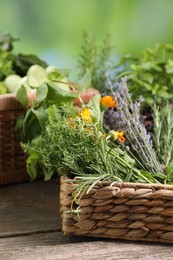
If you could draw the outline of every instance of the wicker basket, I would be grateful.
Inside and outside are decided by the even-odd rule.
[[[4,95],[0,95],[0,185],[4,185],[14,183],[20,182],[28,180],[28,175],[26,169],[26,159],[24,154],[20,146],[20,144],[16,137],[15,125],[17,117],[24,111],[23,107],[20,104],[16,99],[14,94],[6,94]],[[32,94],[29,98],[30,100],[30,104],[32,104],[34,100],[34,96]]]
[[[79,215],[68,212],[71,210],[72,196],[72,190],[75,186],[72,180],[68,179],[67,177],[61,176],[60,193],[60,210],[62,221],[62,229],[65,235],[69,235],[90,236],[102,238],[107,238],[133,240],[137,240],[157,242],[173,243],[173,186],[169,185],[126,183],[119,183],[111,185],[107,182],[100,182],[87,194],[83,195],[80,201],[73,205],[77,207],[80,205],[81,212]]]

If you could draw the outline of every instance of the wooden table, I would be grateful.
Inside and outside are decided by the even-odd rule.
[[[0,260],[31,260],[74,259],[107,259],[165,259],[163,260],[173,259],[173,245],[169,245],[152,243],[137,242],[114,240],[79,237],[64,236],[61,230],[61,224],[59,212],[59,184],[58,180],[52,180],[48,182],[40,181],[36,181],[32,183],[25,183],[12,185],[0,188]]]

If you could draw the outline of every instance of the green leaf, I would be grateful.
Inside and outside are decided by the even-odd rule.
[[[153,183],[157,183],[158,181],[148,172],[142,170],[139,172],[151,182]]]
[[[129,163],[134,165],[135,164],[135,160],[130,156],[129,157],[128,153],[125,152],[124,157],[125,161],[127,161]]]
[[[169,59],[168,62],[169,63],[165,65],[166,72],[169,74],[173,74],[173,61]]]
[[[44,175],[44,179],[45,181],[49,181],[51,178],[55,170],[56,169],[51,168],[47,169],[43,168]]]
[[[166,174],[167,178],[171,180],[172,182],[173,180],[173,161],[171,161],[169,165],[164,168],[164,173]]]
[[[23,121],[23,132],[26,143],[29,140],[31,140],[36,136],[41,133],[41,128],[38,120],[36,116],[33,112],[32,109],[28,109],[26,113],[25,117]],[[31,130],[32,128],[32,132]]]
[[[132,170],[128,172],[127,172],[126,176],[124,180],[124,182],[130,182],[133,175],[133,171]]]
[[[98,123],[99,122],[102,120],[102,113],[100,107],[100,102],[101,96],[102,95],[98,94],[96,95],[89,101],[88,106],[92,108],[91,113],[92,117],[94,117]]]
[[[37,110],[32,109],[33,114],[35,115],[38,121],[41,128],[44,129],[46,123],[48,118],[48,116],[46,112],[43,108],[41,108]]]
[[[161,66],[157,65],[156,64],[153,68],[154,70],[161,73],[162,71],[162,70]]]
[[[156,62],[154,61],[147,61],[149,62],[142,63],[141,66],[142,69],[147,70],[147,71],[153,69],[151,68],[155,68],[156,64]]]
[[[158,173],[156,173],[153,175],[156,179],[158,177],[160,179],[165,180],[166,179],[166,175],[162,173],[156,172]]]
[[[31,179],[34,180],[36,178],[37,172],[36,167],[37,163],[37,159],[33,158],[31,157],[33,156],[29,156],[27,159],[26,164],[27,162],[27,171]]]
[[[16,99],[25,107],[27,107],[29,104],[29,100],[28,98],[26,89],[24,85],[20,85],[22,86],[18,88],[16,95]]]
[[[48,79],[51,81],[60,81],[64,79],[64,75],[59,72],[57,70],[50,72],[48,75]]]
[[[146,89],[148,91],[152,91],[153,87],[154,86],[148,83],[144,82],[143,85]]]
[[[141,79],[148,82],[148,83],[152,84],[154,79],[153,75],[149,73],[142,73],[141,75]]]
[[[166,91],[168,90],[162,89],[161,89],[157,91],[157,95],[158,95],[164,98],[171,98],[171,95]]]
[[[31,66],[36,64],[42,66],[43,68],[47,67],[47,64],[42,60],[35,55],[31,54],[32,55],[24,54],[18,54],[13,57],[13,61],[15,69],[16,74],[18,75],[25,76],[28,70]]]
[[[140,70],[140,69],[139,65],[133,64],[131,64],[130,67],[132,70],[136,72]]]
[[[32,139],[31,144],[32,148],[33,146],[37,149],[32,151],[32,155],[35,159],[39,159],[40,155],[38,152],[35,151],[37,150],[41,147],[42,143],[42,139],[41,135],[37,136],[36,137]]]
[[[60,69],[55,67],[49,66],[46,70],[48,71],[47,76],[50,81],[60,81],[65,79],[65,77],[68,77],[70,72],[70,70],[66,69]]]
[[[7,76],[14,73],[14,71],[12,69],[12,61],[4,61],[2,65],[0,65],[0,69],[1,73],[2,73],[6,76]]]
[[[57,104],[63,102],[70,102],[71,100],[71,103],[73,99],[77,98],[77,94],[72,93],[68,91],[64,90],[61,88],[57,86],[56,86],[52,83],[47,83],[48,88],[48,92],[46,100],[51,104]]]
[[[48,91],[48,88],[46,83],[42,85],[37,88],[37,95],[36,99],[34,103],[34,105],[37,105],[46,99]]]
[[[57,110],[57,107],[55,105],[51,105],[48,109],[47,111],[48,115],[48,119],[50,123],[56,122],[60,120],[61,118],[61,112],[60,114]]]
[[[89,70],[87,69],[85,74],[84,77],[79,80],[77,86],[78,84],[78,88],[80,92],[83,92],[84,91],[91,86],[91,74]]]

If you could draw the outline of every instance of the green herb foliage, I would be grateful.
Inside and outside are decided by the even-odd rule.
[[[91,32],[83,32],[82,38],[83,42],[81,48],[81,52],[79,53],[78,64],[79,73],[79,77],[82,77],[85,73],[87,69],[90,71],[91,77],[91,86],[103,92],[107,91],[107,84],[106,73],[111,69],[110,58],[112,50],[112,47],[110,41],[110,35],[108,32],[103,39],[101,44],[98,44],[95,40]]]
[[[153,136],[155,147],[156,152],[159,160],[162,164],[162,165],[167,166],[173,161],[173,110],[172,106],[168,103],[161,109],[160,108],[155,106],[153,109],[154,115],[154,121]]]
[[[135,56],[131,54],[123,56],[115,67],[117,79],[121,78],[123,76],[127,76],[129,89],[134,99],[137,99],[140,95],[144,98],[145,104],[153,105],[155,103],[159,105],[163,105],[167,100],[171,100],[173,97],[173,46],[169,44],[156,44],[153,49],[147,48],[142,51],[141,55]]]
[[[101,109],[101,96],[97,95],[86,105],[81,102],[82,107],[79,112],[73,105],[73,99],[77,97],[79,92],[73,93],[60,89],[55,86],[53,81],[42,85],[37,88],[37,93],[34,105],[17,121],[17,128],[22,132],[22,140],[21,144],[23,149],[28,156],[27,161],[27,170],[33,180],[35,178],[39,169],[43,172],[45,180],[51,179],[54,174],[60,175],[65,174],[74,179],[78,184],[78,191],[84,191],[96,183],[100,180],[109,180],[111,183],[119,181],[153,183],[172,183],[172,163],[166,166],[163,171],[161,166],[150,146],[150,138],[144,130],[140,118],[140,114],[139,103],[133,104],[127,91],[126,81],[122,81],[119,85],[119,97],[116,91],[117,104],[113,102],[114,108],[118,104],[116,121],[120,123],[115,131],[105,131],[103,124],[103,117],[104,113]],[[79,81],[80,91],[85,86],[89,86],[89,74],[87,74]],[[58,72],[56,78],[58,81],[62,79],[62,75]],[[124,134],[125,131],[125,138],[123,140],[117,134]],[[120,130],[120,125],[125,127]],[[137,158],[137,152],[141,157]],[[148,157],[143,160],[142,156]],[[130,134],[129,130],[133,130]],[[141,142],[140,138],[143,138]]]
[[[34,103],[32,107],[27,109],[26,113],[19,117],[17,121],[16,127],[20,133],[20,137],[22,141],[31,141],[34,137],[39,135],[44,127],[45,123],[47,119],[47,110],[51,104],[56,104],[54,105],[59,106],[64,103],[68,103],[72,105],[70,101],[77,97],[77,94],[65,91],[58,87],[53,85],[53,83],[46,83],[42,85],[37,89],[37,96]],[[24,103],[27,97],[25,92],[25,96],[23,91],[21,95],[19,95],[20,91],[22,91],[22,87],[18,90],[17,97],[21,104],[26,104]]]
[[[70,83],[63,83],[72,87],[72,91],[67,91],[55,85],[55,82],[60,82],[64,78],[64,74],[60,70],[53,74],[52,79],[49,83],[45,83],[36,88],[36,97],[34,103],[31,107],[27,108],[26,112],[17,119],[16,128],[20,134],[20,140],[23,142],[27,142],[40,135],[42,130],[45,126],[45,124],[48,118],[47,112],[49,107],[54,104],[56,107],[60,107],[65,104],[73,110],[73,100],[78,97],[79,93],[83,92],[90,84],[91,79],[89,71],[87,71],[83,78],[79,80],[77,84],[78,90],[74,89]],[[23,85],[18,90],[16,94],[17,99],[23,106],[27,107],[29,103],[27,93]]]
[[[50,179],[55,172],[59,175],[66,173],[69,177],[74,178],[76,177],[79,182],[84,181],[86,186],[90,182],[101,180],[118,181],[147,182],[151,183],[158,182],[150,173],[140,171],[135,165],[135,161],[112,140],[110,134],[104,135],[102,127],[95,117],[91,121],[81,117],[77,112],[77,110],[69,110],[66,106],[57,108],[54,104],[48,108],[48,120],[39,137],[35,137],[32,141],[22,145],[23,149],[29,156],[27,160],[27,166],[30,177],[35,178],[38,165],[42,168],[45,176],[45,180]]]

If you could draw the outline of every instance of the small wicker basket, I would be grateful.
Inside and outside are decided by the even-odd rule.
[[[0,185],[4,185],[14,183],[25,181],[29,179],[26,169],[26,158],[20,146],[20,142],[17,140],[15,126],[17,117],[25,110],[16,99],[15,94],[5,94],[0,96]],[[33,103],[35,96],[30,94],[29,99],[31,104]]]
[[[62,229],[65,235],[93,236],[94,237],[133,240],[137,240],[155,242],[173,243],[173,186],[169,185],[146,184],[130,183],[116,183],[111,186],[109,182],[100,182],[92,188],[89,194],[84,194],[79,201],[74,203],[74,207],[80,207],[81,211],[79,215],[70,212],[71,210],[71,204],[73,199],[72,194],[75,185],[73,181],[64,176],[61,176],[60,185],[60,210],[62,221]]]

